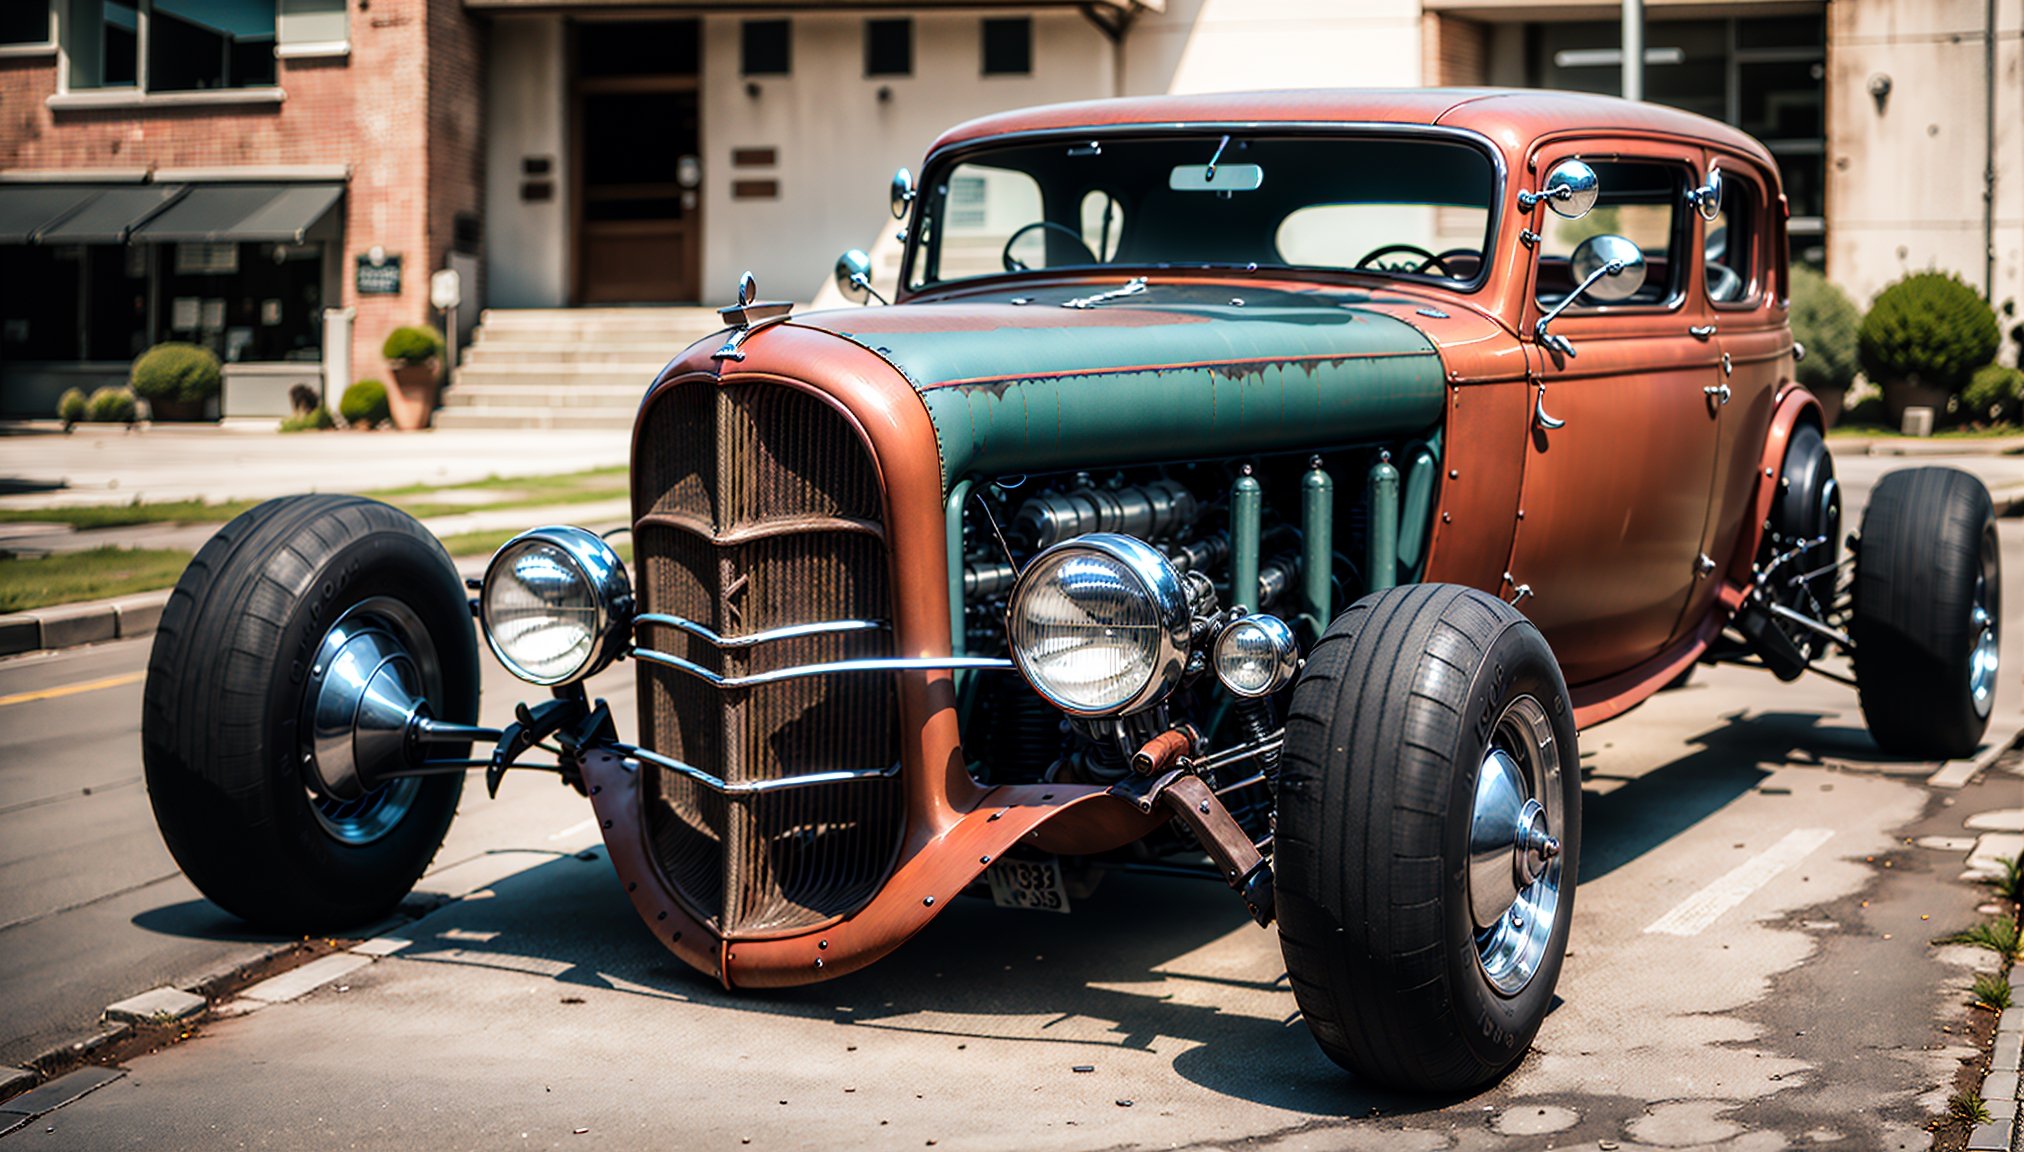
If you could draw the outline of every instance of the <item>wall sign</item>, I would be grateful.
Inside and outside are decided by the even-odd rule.
[[[357,257],[356,270],[356,288],[359,295],[396,295],[401,292],[402,284],[401,267],[403,258],[398,254],[381,253],[377,262],[370,254],[362,254]]]

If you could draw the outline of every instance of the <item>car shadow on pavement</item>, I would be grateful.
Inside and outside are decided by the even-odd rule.
[[[285,943],[301,937],[262,932],[208,900],[193,899],[140,911],[131,918],[131,923],[147,931],[167,936],[235,943]]]
[[[1881,755],[1865,730],[1827,721],[1823,714],[1793,711],[1732,715],[1686,742],[1696,750],[1628,780],[1610,775],[1606,756],[1584,762],[1585,782],[1621,782],[1607,791],[1589,789],[1583,797],[1581,880],[1591,882],[1653,851],[1753,789],[1783,764],[1817,764],[1829,756],[1875,759]]]
[[[600,850],[590,864],[574,856],[543,864],[493,885],[490,897],[455,902],[394,933],[414,941],[398,958],[411,963],[472,965],[544,976],[561,984],[627,993],[647,999],[882,1031],[1060,1048],[1062,1064],[1089,1063],[1102,1048],[1172,1055],[1173,1071],[1197,1085],[1225,1095],[1317,1117],[1399,1115],[1438,1109],[1461,1098],[1407,1096],[1359,1083],[1325,1058],[1308,1035],[1284,979],[1275,939],[1252,924],[1239,902],[1220,886],[1192,880],[1113,874],[1069,916],[1002,910],[979,898],[960,899],[909,943],[865,970],[823,984],[792,989],[729,991],[681,964],[643,929]],[[1212,960],[1182,960],[1199,949]]]

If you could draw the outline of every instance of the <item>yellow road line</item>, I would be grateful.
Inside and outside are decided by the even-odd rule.
[[[76,683],[4,696],[0,696],[0,707],[30,702],[53,699],[94,691],[124,686],[140,682],[145,679],[145,671],[137,671],[96,680]]]

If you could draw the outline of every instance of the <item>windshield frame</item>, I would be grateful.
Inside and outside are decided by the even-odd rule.
[[[1508,172],[1505,154],[1488,136],[1470,129],[1431,124],[1376,121],[1334,121],[1270,120],[1114,124],[1027,130],[983,137],[932,150],[923,163],[923,175],[916,186],[923,191],[907,220],[896,300],[1043,280],[1109,279],[1109,274],[1186,277],[1269,272],[1275,276],[1340,284],[1367,279],[1437,288],[1462,294],[1478,293],[1489,281],[1504,222]],[[1473,147],[1488,159],[1492,171],[1483,260],[1475,276],[1465,282],[1427,274],[1316,265],[1271,264],[1231,265],[1197,263],[1079,265],[1005,272],[928,282],[911,287],[917,262],[926,258],[920,236],[927,191],[960,163],[1006,147],[1040,143],[1222,135],[1232,136],[1323,136],[1340,138],[1416,136]]]

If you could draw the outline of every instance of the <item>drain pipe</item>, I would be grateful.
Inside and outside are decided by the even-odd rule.
[[[1985,0],[1985,129],[1984,222],[1983,235],[1985,254],[1984,295],[1987,302],[1994,304],[1996,182],[1997,100],[1997,0]]]
[[[1625,100],[1642,101],[1644,88],[1644,23],[1643,0],[1622,0],[1621,34],[1622,74],[1621,80],[1622,96]]]

